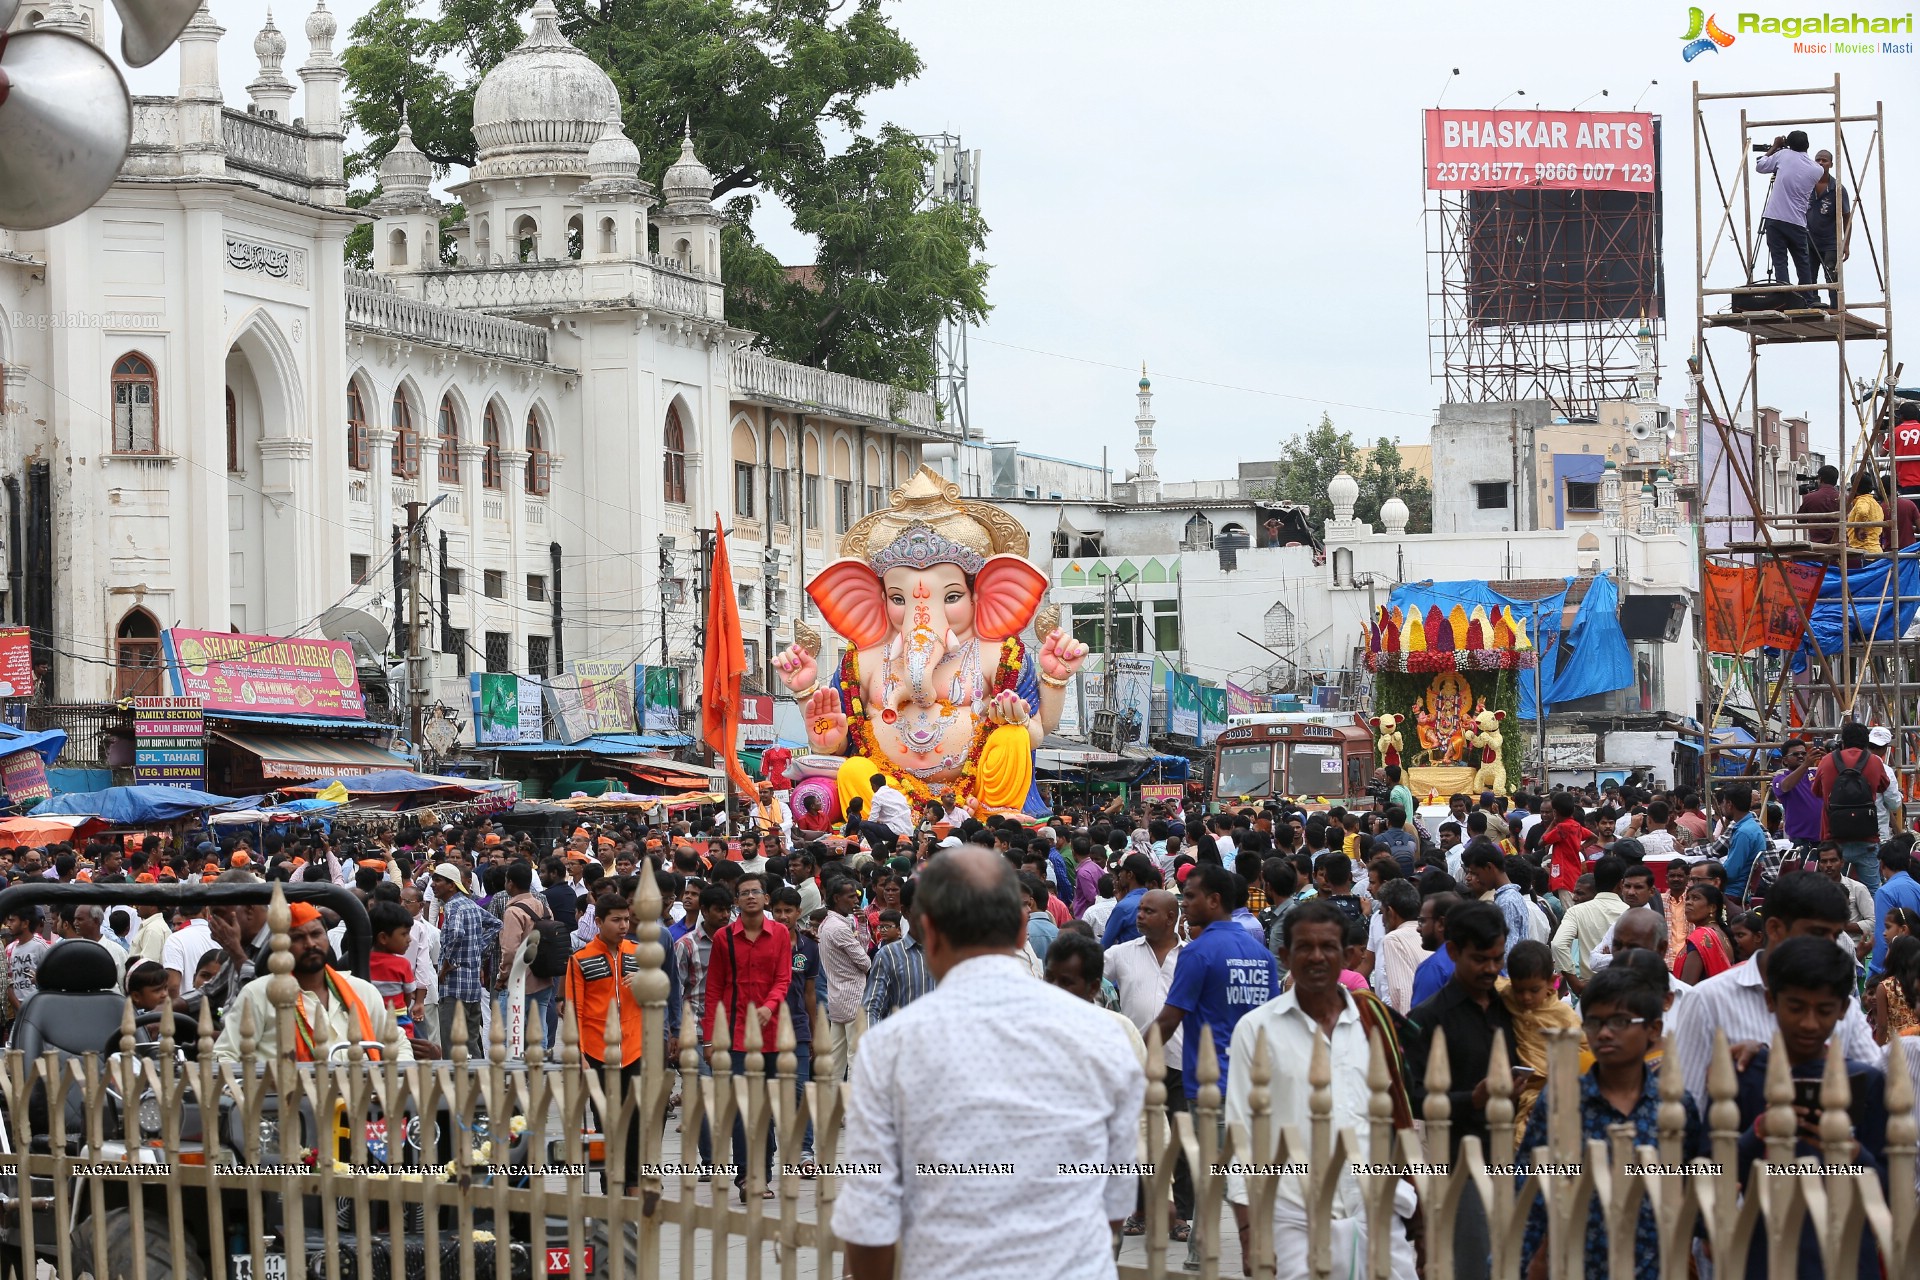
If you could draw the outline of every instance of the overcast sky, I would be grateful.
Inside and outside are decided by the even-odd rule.
[[[1687,5],[1644,2],[1299,5],[1250,0],[1150,4],[1127,0],[907,0],[888,9],[928,65],[919,80],[870,101],[870,115],[924,133],[952,131],[980,151],[994,313],[971,341],[971,410],[977,428],[1044,453],[1131,466],[1137,368],[1144,358],[1154,383],[1163,479],[1228,477],[1238,461],[1265,458],[1324,411],[1357,435],[1423,443],[1440,392],[1429,377],[1420,113],[1444,93],[1444,105],[1648,110],[1663,115],[1669,331],[1663,345],[1662,398],[1684,404],[1684,362],[1693,339],[1694,207],[1689,92],[1819,86],[1842,72],[1849,111],[1869,112],[1883,98],[1889,115],[1892,233],[1904,265],[1913,263],[1920,56],[1795,54],[1788,39],[1751,33],[1688,64],[1681,57]],[[1837,409],[1832,345],[1771,349],[1762,362],[1762,402],[1813,416],[1815,447],[1835,453]],[[254,0],[216,0],[226,99],[238,104],[258,68],[251,46],[266,6]],[[306,58],[306,0],[275,14],[288,39],[288,75]],[[176,54],[131,77],[136,92],[169,92],[177,83]],[[806,261],[810,247],[771,218],[761,231],[786,261]],[[1714,141],[1724,165],[1738,149],[1737,104],[1720,119]],[[341,45],[366,0],[336,0]],[[1744,368],[1744,355],[1724,338],[1715,347],[1723,372]],[[1851,12],[1905,17],[1908,6],[1862,0]],[[1866,248],[1859,241],[1850,266],[1857,292]]]

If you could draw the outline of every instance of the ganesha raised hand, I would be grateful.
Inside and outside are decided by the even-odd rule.
[[[1090,651],[1088,646],[1071,638],[1061,629],[1055,628],[1044,638],[1037,656],[1037,664],[1042,678],[1058,687],[1064,687],[1066,681],[1082,667]]]
[[[777,657],[774,664],[782,682],[794,693],[804,699],[817,687],[818,669],[815,658],[796,642]]]

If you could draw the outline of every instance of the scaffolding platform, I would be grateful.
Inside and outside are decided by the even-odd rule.
[[[1841,313],[1825,309],[1793,309],[1721,313],[1702,317],[1707,327],[1745,331],[1756,344],[1831,341],[1882,340],[1886,333],[1886,325],[1858,312]]]

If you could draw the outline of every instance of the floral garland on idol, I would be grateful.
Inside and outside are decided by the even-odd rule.
[[[843,656],[835,680],[843,712],[848,716],[848,737],[852,753],[879,762],[887,761],[874,738],[861,691],[857,651],[849,647]],[[960,776],[952,786],[956,802],[964,806],[973,796],[979,763],[987,739],[998,726],[984,716],[978,716]],[[999,662],[984,694],[987,701],[1001,693],[1016,689],[1025,658],[1025,645],[1017,635],[1005,641]],[[935,798],[935,792],[924,781],[900,769],[895,783],[916,808]]]

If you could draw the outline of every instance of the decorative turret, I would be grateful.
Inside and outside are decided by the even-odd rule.
[[[581,195],[585,205],[583,257],[607,259],[632,257],[646,254],[646,216],[652,200],[652,187],[638,177],[641,159],[637,146],[627,137],[617,120],[608,120],[600,137],[587,152],[587,167],[591,180]]]
[[[1657,499],[1654,485],[1650,483],[1643,483],[1640,496],[1639,511],[1636,532],[1645,535],[1657,533]]]
[[[661,189],[663,203],[652,219],[658,234],[658,254],[686,268],[718,279],[720,272],[719,223],[712,205],[714,176],[696,156],[691,137],[690,120],[686,124],[680,156],[663,177]]]
[[[255,38],[253,47],[260,64],[259,77],[246,87],[251,103],[258,112],[283,122],[290,122],[294,86],[283,73],[282,64],[287,48],[286,37],[275,25],[269,8],[263,26]]]
[[[308,150],[309,176],[316,202],[333,205],[344,205],[345,195],[341,85],[346,75],[332,48],[338,24],[323,0],[319,0],[303,27],[309,43],[309,56],[298,72],[303,85],[304,120],[309,135]]]
[[[1602,518],[1601,524],[1604,529],[1617,531],[1621,528],[1623,514],[1621,508],[1622,495],[1620,473],[1615,462],[1610,459],[1603,464],[1600,486],[1599,502]]]
[[[1675,484],[1669,471],[1664,468],[1657,471],[1654,482],[1656,498],[1656,526],[1659,533],[1669,534],[1678,532],[1679,518]]]
[[[1405,536],[1410,513],[1406,503],[1396,495],[1387,499],[1381,506],[1380,513],[1383,528],[1387,535],[1397,538]]]
[[[439,221],[443,208],[431,195],[432,164],[413,142],[410,126],[403,121],[396,142],[378,164],[381,194],[366,207],[375,217],[374,231],[374,270],[385,273],[417,271],[430,268],[439,262]]]
[[[222,121],[223,99],[219,80],[218,43],[224,32],[202,3],[179,37],[179,112],[183,171],[187,176],[222,177],[225,173]]]

